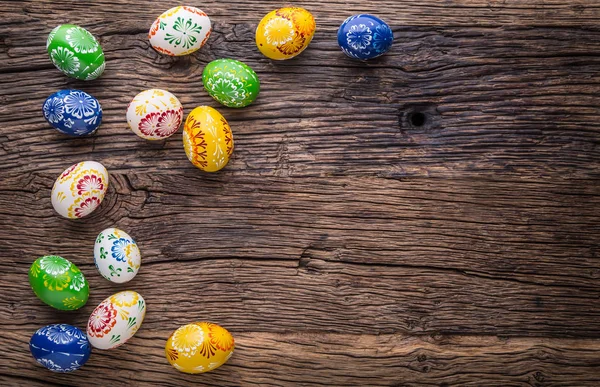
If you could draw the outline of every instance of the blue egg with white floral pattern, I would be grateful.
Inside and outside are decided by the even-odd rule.
[[[102,119],[102,109],[98,100],[86,92],[79,90],[69,89],[71,90],[61,90],[49,96],[45,101],[42,108],[44,117],[51,125],[63,134],[74,136],[83,136],[91,134],[97,130],[101,123]]]
[[[338,31],[338,43],[342,51],[348,56],[355,59],[364,60],[375,58],[384,54],[391,48],[393,41],[393,33],[390,27],[382,20],[375,16],[367,14],[359,14],[350,17],[343,22]]]
[[[76,327],[66,324],[52,324],[39,329],[32,336],[29,344],[31,352],[36,361],[50,370],[63,373],[75,371],[85,364],[89,358],[91,353],[91,346],[86,334]]]

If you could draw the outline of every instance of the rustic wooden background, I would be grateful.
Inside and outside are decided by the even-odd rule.
[[[261,55],[254,45],[255,26],[267,12],[285,4],[275,1],[217,1],[187,2],[208,12],[215,26],[207,46],[191,56],[177,59],[160,55],[149,46],[146,33],[155,17],[180,1],[35,1],[0,1],[0,341],[0,385],[28,386],[257,385],[449,386],[460,385],[598,386],[600,375],[600,25],[600,6],[594,0],[482,0],[295,1],[315,14],[319,28],[309,48],[295,60],[274,63]],[[166,88],[179,97],[187,113],[203,103],[218,108],[232,125],[236,146],[232,162],[218,174],[201,173],[186,160],[179,133],[162,143],[143,142],[127,128],[124,110],[135,94],[150,87]],[[84,368],[70,375],[52,374],[33,362],[27,343],[34,330],[49,323],[67,322],[83,328],[92,309],[104,298],[121,289],[135,289],[147,299],[148,313],[140,331],[129,343],[111,352],[96,350]],[[168,335],[181,324],[206,319],[230,329],[238,343],[233,359],[215,372],[193,376],[179,373],[166,362],[163,350]],[[72,163],[91,159],[104,163],[111,176],[111,186],[101,209],[82,222],[59,218],[50,205],[50,191],[56,176]],[[26,273],[34,258],[53,253],[73,260],[91,283],[91,296],[85,308],[68,314],[42,305],[29,288]],[[98,37],[106,53],[107,71],[92,83],[68,79],[52,66],[44,47],[50,29],[66,21],[82,25]],[[223,56],[243,60],[258,72],[263,87],[258,102],[240,111],[219,106],[202,89],[201,72],[205,63]],[[105,118],[97,134],[89,138],[67,138],[47,125],[40,110],[47,95],[64,88],[81,88],[101,100]],[[365,64],[348,59],[337,49],[336,30],[345,17],[358,12],[375,13],[391,23],[397,40],[387,56]],[[101,278],[93,264],[92,246],[98,232],[114,225],[136,237],[144,257],[141,271],[132,282],[118,287]]]

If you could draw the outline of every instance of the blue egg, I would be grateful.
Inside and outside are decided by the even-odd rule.
[[[30,350],[36,361],[52,371],[57,372],[70,372],[78,369],[86,363],[91,353],[91,347],[87,337],[81,330],[76,327],[66,324],[52,324],[41,328],[33,334],[30,340]]]
[[[43,105],[43,113],[46,120],[61,133],[74,136],[83,136],[93,133],[100,126],[102,119],[102,109],[98,100],[86,92],[79,90],[61,90],[47,97]]]
[[[389,26],[382,20],[375,16],[367,14],[359,14],[350,17],[343,22],[338,31],[338,43],[343,52],[349,57],[362,60],[366,60],[375,58],[384,54],[391,48],[393,41],[393,33]]]

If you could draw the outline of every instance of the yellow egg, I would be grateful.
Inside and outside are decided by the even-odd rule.
[[[214,108],[207,106],[199,106],[190,112],[186,120],[183,133],[183,143],[185,152],[191,163],[201,170],[208,172],[215,172],[221,169],[227,164],[234,149],[234,144],[231,129],[224,117]]]
[[[179,371],[192,374],[208,372],[217,368],[226,362],[232,355],[234,350],[235,344],[233,336],[224,328],[216,324],[205,322],[197,322],[179,327],[168,339],[165,348],[165,355],[170,364],[174,366]]]
[[[259,24],[256,33],[256,42],[257,46],[262,53],[270,59],[279,60],[283,60],[292,58],[300,54],[310,43],[314,35],[316,27],[315,20],[311,13],[302,8],[292,7],[285,7],[271,12],[264,17]]]

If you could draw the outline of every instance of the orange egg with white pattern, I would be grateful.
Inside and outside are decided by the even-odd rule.
[[[271,59],[280,60],[290,59],[298,55],[306,49],[313,38],[316,28],[315,20],[312,14],[308,11],[302,8],[294,7],[284,7],[271,12],[264,17],[259,24],[256,31],[256,43],[259,50],[266,56]]]
[[[234,146],[232,131],[229,125],[223,116],[214,108],[207,106],[199,106],[190,112],[184,125],[183,136],[182,135],[184,149],[187,157],[194,166],[206,172],[214,172],[218,171],[226,166],[233,152]]]
[[[235,346],[235,342],[233,336],[224,328],[216,324],[208,322],[196,322],[182,326],[174,331],[168,339],[165,348],[165,355],[170,364],[179,371],[194,374],[207,372],[216,369],[225,363],[233,354]]]

